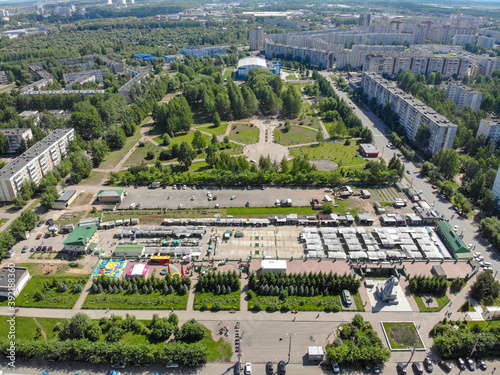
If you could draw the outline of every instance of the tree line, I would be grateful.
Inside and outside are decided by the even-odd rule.
[[[445,295],[448,288],[447,278],[443,276],[423,276],[419,275],[410,278],[409,283],[409,287],[411,292],[417,294],[432,294],[437,296],[441,296]]]
[[[103,276],[100,276],[94,280],[91,289],[91,293],[98,294],[103,293],[114,294],[126,292],[128,294],[150,294],[157,291],[167,295],[175,292],[179,295],[186,295],[191,284],[190,277],[175,278],[167,276],[163,279],[160,279],[154,276],[147,278],[137,278],[116,279]]]
[[[196,291],[200,293],[212,293],[218,295],[225,294],[229,294],[235,291],[240,291],[240,281],[237,272],[233,271],[229,272],[221,273],[222,272],[200,274],[196,287]]]
[[[348,274],[340,275],[331,272],[327,274],[320,271],[319,273],[293,273],[289,274],[261,273],[257,275],[252,272],[249,277],[249,289],[258,294],[267,295],[278,295],[284,290],[288,291],[288,295],[336,295],[340,294],[342,290],[346,289],[356,294],[360,286],[360,281],[353,276]],[[306,294],[306,287],[308,292]]]
[[[58,333],[57,339],[45,340],[39,335],[33,340],[24,339],[16,341],[16,358],[31,360],[35,358],[58,361],[71,361],[95,363],[124,363],[142,365],[157,363],[170,363],[175,362],[185,366],[198,365],[207,361],[208,355],[207,348],[199,342],[204,336],[205,332],[204,327],[194,320],[190,320],[179,328],[177,314],[172,314],[167,318],[160,318],[156,313],[151,321],[147,322],[138,321],[135,316],[127,315],[125,319],[119,316],[97,320],[91,320],[85,313],[78,313],[53,329]],[[137,335],[144,335],[147,339],[147,343],[124,342],[120,341],[127,332]],[[8,356],[10,341],[3,337],[0,341],[0,350],[4,356]],[[176,342],[165,343],[173,334]]]

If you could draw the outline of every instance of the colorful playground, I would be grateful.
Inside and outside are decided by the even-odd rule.
[[[92,275],[92,277],[107,276],[113,278],[119,278],[122,274],[128,262],[124,260],[102,260]]]

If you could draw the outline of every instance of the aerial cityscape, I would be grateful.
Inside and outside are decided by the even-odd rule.
[[[315,2],[200,2],[132,0],[17,1],[0,2],[0,375],[255,374],[279,375],[370,374],[402,375],[496,373],[500,355],[500,3],[493,1],[401,2],[393,1]]]

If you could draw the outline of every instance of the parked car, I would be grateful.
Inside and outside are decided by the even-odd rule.
[[[47,251],[47,246],[43,246],[41,250],[44,252]]]
[[[250,363],[246,363],[245,366],[245,375],[251,375],[252,373],[252,364]]]
[[[53,249],[52,245],[51,247],[50,245],[48,248],[48,251],[52,251]]]
[[[241,371],[241,364],[242,363],[239,362],[235,363],[235,364],[233,368],[233,374],[236,375],[240,375]]]
[[[38,234],[36,238],[37,240],[41,239],[42,235],[41,233],[39,234]]]
[[[350,291],[346,289],[345,288],[342,292],[342,298],[345,304],[345,305],[350,306],[352,303],[352,297]]]
[[[234,200],[236,197],[236,195],[232,195],[230,198],[230,200]]]
[[[28,249],[28,247],[26,246],[24,246],[21,251],[21,253],[26,253]]]
[[[337,362],[332,362],[332,369],[334,373],[338,373],[340,372],[340,368]]]
[[[266,374],[269,375],[273,375],[274,371],[273,366],[273,364],[270,360],[268,363],[267,361],[266,368]]]
[[[407,375],[406,363],[398,363],[397,366],[397,370],[398,374],[403,375]]]
[[[470,371],[474,371],[476,370],[476,366],[474,361],[471,358],[467,358],[467,366],[468,366]]]
[[[110,367],[114,368],[118,368],[122,369],[126,367],[126,364],[114,364]]]
[[[281,360],[278,365],[278,374],[281,375],[285,375],[286,373],[286,365],[285,361]]]
[[[381,372],[380,368],[376,365],[374,365],[373,370],[374,368],[374,373],[376,374],[380,374]]]
[[[37,227],[39,227],[43,225],[44,224],[44,220],[42,220],[38,223]]]
[[[433,366],[432,362],[429,357],[426,357],[423,362],[424,367],[425,369],[428,373],[432,373],[433,371]]]
[[[166,368],[178,368],[179,366],[177,362],[173,362],[168,364],[167,363]]]
[[[487,366],[484,360],[480,360],[477,365],[479,369],[480,368],[483,371],[487,370]]]
[[[415,374],[419,375],[423,375],[423,370],[422,366],[420,362],[413,362],[413,364],[412,364]]]
[[[452,370],[452,366],[448,363],[442,360],[438,362],[438,365],[447,373],[448,373]]]
[[[42,246],[38,246],[36,249],[36,251],[41,251],[42,250]]]
[[[245,205],[245,207],[250,207],[250,202],[247,201]]]
[[[464,360],[462,358],[458,358],[457,362],[458,362],[459,367],[462,371],[466,369],[466,365]]]
[[[35,252],[35,250],[36,250],[34,246],[30,248],[30,252]]]

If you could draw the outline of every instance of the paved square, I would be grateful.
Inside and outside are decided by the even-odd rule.
[[[399,303],[396,305],[390,305],[382,301],[380,297],[376,293],[377,287],[379,284],[382,288],[385,283],[385,280],[373,280],[374,284],[374,287],[370,289],[366,289],[373,312],[394,312],[409,311],[413,311],[405,295],[401,285],[394,286],[394,291],[396,292]]]

